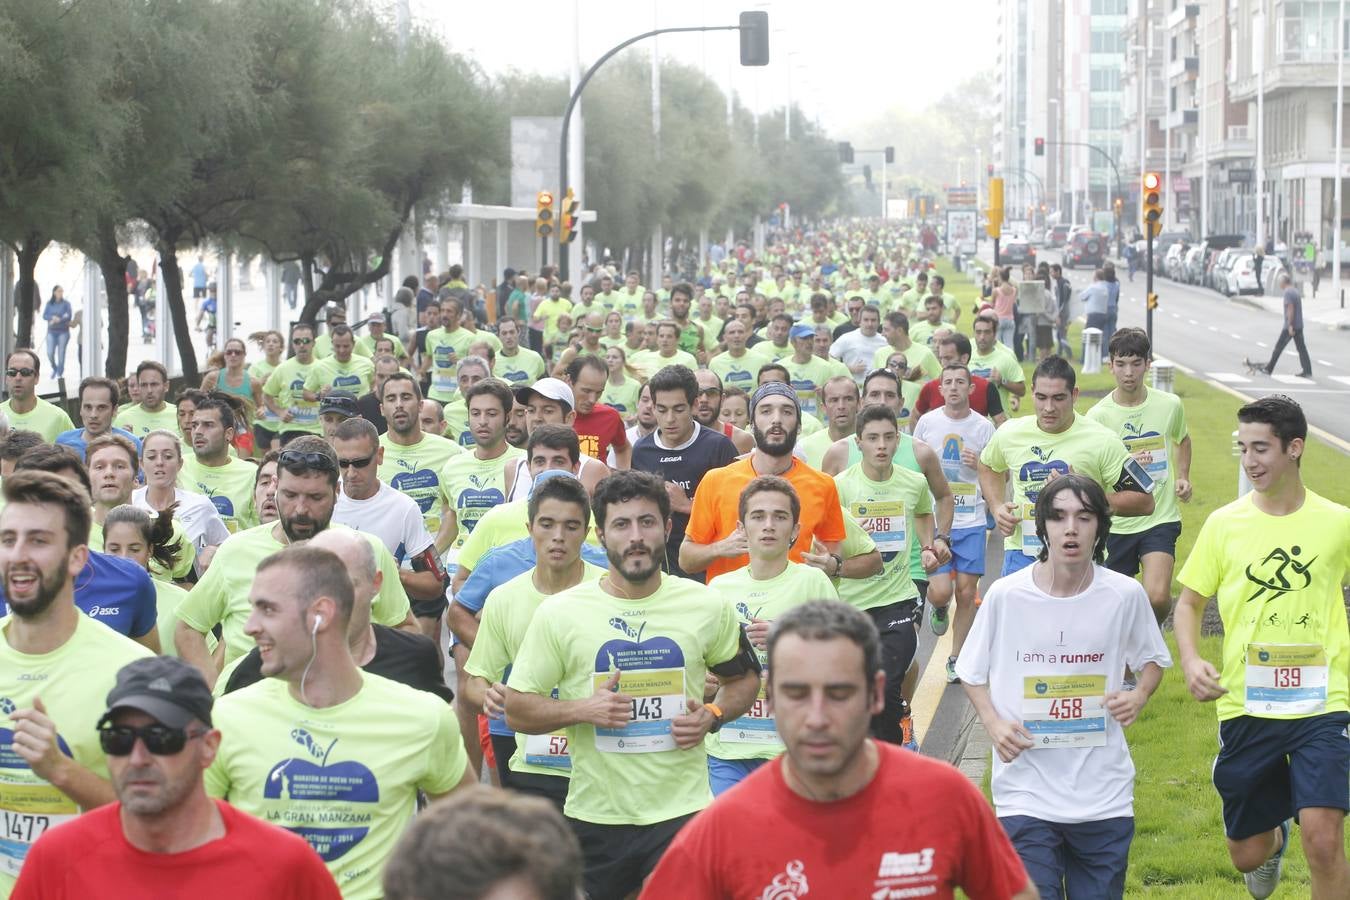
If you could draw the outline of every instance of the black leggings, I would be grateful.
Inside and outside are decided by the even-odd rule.
[[[884,706],[882,712],[872,718],[871,731],[877,739],[897,745],[903,744],[902,718],[906,711],[906,704],[902,697],[902,689],[905,676],[916,654],[918,642],[916,623],[919,613],[919,601],[913,599],[867,610],[879,631],[883,671],[885,675]]]
[[[517,746],[516,737],[491,734],[490,739],[496,761],[496,768],[501,786],[524,794],[540,797],[550,802],[561,812],[566,799],[570,781],[569,777],[516,772],[511,771],[509,767],[509,758],[515,753]]]

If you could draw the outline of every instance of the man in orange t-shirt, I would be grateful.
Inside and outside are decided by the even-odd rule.
[[[739,526],[739,497],[744,487],[758,475],[780,475],[794,486],[801,502],[800,530],[788,558],[813,565],[836,577],[844,567],[839,547],[845,535],[843,513],[834,481],[793,455],[800,422],[800,410],[794,389],[784,383],[772,382],[762,385],[751,398],[751,421],[756,447],[748,457],[707,473],[697,488],[679,557],[680,568],[689,573],[704,572],[706,580],[747,565],[746,534]],[[823,546],[813,549],[815,540]]]

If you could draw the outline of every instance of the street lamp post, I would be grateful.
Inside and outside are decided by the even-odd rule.
[[[741,36],[741,65],[762,66],[768,65],[768,14],[762,11],[741,12],[739,24],[720,26],[694,26],[657,28],[626,39],[608,50],[591,65],[579,80],[569,99],[562,118],[560,145],[560,197],[566,196],[569,185],[568,164],[571,115],[584,89],[599,68],[623,49],[642,40],[662,34],[719,31],[739,31]],[[569,276],[568,254],[559,254],[559,275],[564,282]]]
[[[1046,141],[1046,144],[1056,144],[1064,146],[1073,146],[1084,147],[1101,155],[1112,168],[1115,178],[1117,197],[1123,197],[1120,176],[1116,161],[1101,148],[1086,142],[1064,141]],[[1115,227],[1116,232],[1117,256],[1123,254],[1123,239],[1118,216]]]
[[[1333,277],[1332,282],[1334,301],[1341,302],[1342,209],[1342,182],[1343,176],[1342,157],[1344,72],[1345,40],[1345,0],[1339,0],[1338,9],[1337,48],[1337,85],[1336,96],[1334,164],[1335,168],[1334,201]]]

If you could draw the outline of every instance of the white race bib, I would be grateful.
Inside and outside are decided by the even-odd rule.
[[[1024,503],[1021,528],[1022,534],[1022,553],[1033,558],[1038,557],[1043,545],[1036,532],[1035,509],[1035,503]]]
[[[878,551],[885,553],[890,552],[901,552],[907,549],[906,519],[904,502],[899,500],[887,501],[860,501],[850,505],[849,511],[862,529],[871,535]]]
[[[9,875],[17,877],[31,845],[49,829],[75,818],[78,813],[77,806],[56,788],[45,782],[37,781],[16,782],[8,780],[13,774],[0,770],[0,870]],[[7,745],[3,751],[8,754],[14,751]]]
[[[1024,697],[1022,705],[1023,725],[1034,741],[1033,749],[1052,748],[1083,748],[1104,746],[1106,741],[1105,675],[1052,675],[1024,677]]]
[[[631,697],[630,720],[626,726],[617,729],[596,727],[595,747],[602,752],[629,753],[645,753],[677,749],[671,729],[672,719],[686,711],[685,671],[682,667],[661,669],[640,669],[621,672],[617,691]],[[593,689],[600,690],[613,673],[597,672],[593,674]]]
[[[742,716],[723,725],[718,734],[724,743],[731,744],[782,747],[782,742],[776,730],[775,722],[769,710],[766,687],[768,680],[767,665],[763,671],[758,695],[750,710]]]
[[[1328,681],[1328,671],[1324,648],[1318,644],[1253,644],[1247,647],[1245,711],[1254,715],[1273,714],[1312,714],[1325,712]]]
[[[1124,441],[1128,453],[1143,466],[1151,478],[1157,483],[1162,483],[1168,476],[1168,453],[1166,439],[1159,434],[1140,437],[1126,437]]]
[[[518,738],[524,738],[524,760],[528,765],[566,770],[571,770],[568,739],[564,730],[541,735],[519,735]]]

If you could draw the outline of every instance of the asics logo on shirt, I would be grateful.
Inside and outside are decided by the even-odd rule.
[[[88,614],[90,617],[101,616],[115,616],[120,614],[120,607],[104,607],[95,605],[89,609]]]

